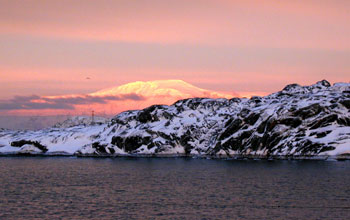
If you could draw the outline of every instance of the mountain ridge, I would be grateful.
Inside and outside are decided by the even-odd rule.
[[[46,147],[47,151],[33,151],[34,154],[50,155],[60,153],[83,156],[116,156],[120,155],[131,156],[185,156],[208,157],[241,158],[322,158],[350,158],[350,83],[337,83],[332,86],[329,82],[323,80],[309,86],[301,86],[297,84],[289,84],[282,90],[264,97],[240,98],[225,99],[193,98],[179,100],[171,105],[154,105],[141,110],[131,110],[120,113],[107,122],[96,125],[79,125],[67,128],[54,128],[38,131],[12,131],[6,130],[0,131],[0,152],[4,154],[20,154],[41,145]]]

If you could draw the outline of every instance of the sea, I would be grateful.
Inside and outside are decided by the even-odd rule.
[[[338,161],[268,160],[231,160],[187,158],[130,158],[126,157],[108,158],[46,157],[0,157],[0,219],[333,219],[350,219],[350,161]]]

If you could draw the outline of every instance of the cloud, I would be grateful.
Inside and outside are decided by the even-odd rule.
[[[116,96],[99,96],[83,95],[79,96],[59,97],[41,97],[36,95],[28,96],[16,96],[12,99],[8,100],[0,100],[0,110],[37,110],[46,109],[67,110],[71,110],[75,109],[75,105],[103,104],[105,104],[111,101],[121,101],[126,100],[141,101],[145,100],[145,97],[135,94],[124,94]]]

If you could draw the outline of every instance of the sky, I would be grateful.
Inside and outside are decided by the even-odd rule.
[[[277,91],[289,83],[311,84],[324,78],[331,82],[350,82],[350,1],[344,0],[193,0],[52,0],[0,0],[0,100],[16,100],[15,96],[31,97],[36,96],[58,96],[74,94],[87,94],[103,89],[137,81],[179,79],[204,89],[222,92],[244,94],[266,94]]]

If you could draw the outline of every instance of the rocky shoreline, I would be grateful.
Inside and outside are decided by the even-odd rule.
[[[302,155],[304,156],[288,155],[289,156],[277,155],[267,157],[259,155],[219,155],[212,156],[204,155],[197,155],[175,154],[165,154],[161,155],[157,154],[150,155],[150,154],[99,154],[101,155],[93,154],[73,154],[73,155],[65,153],[50,153],[46,154],[40,153],[27,153],[10,152],[6,153],[0,153],[0,157],[42,157],[46,158],[55,157],[62,157],[85,158],[111,158],[115,159],[120,158],[178,158],[201,159],[207,159],[230,160],[265,160],[269,161],[274,160],[293,160],[297,161],[304,160],[329,161],[345,161],[350,160],[350,154],[346,154],[333,156],[329,156],[325,155],[321,156],[316,156],[308,155],[310,156]]]

